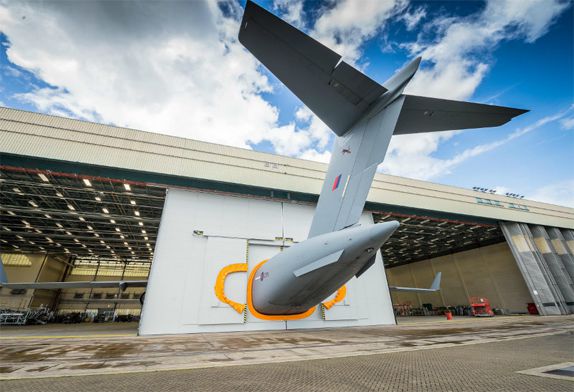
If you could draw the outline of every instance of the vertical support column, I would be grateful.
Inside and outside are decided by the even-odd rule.
[[[41,274],[46,264],[46,262],[48,258],[48,254],[46,253],[43,258],[41,264],[41,265],[34,280],[34,282],[38,282]],[[36,293],[38,289],[34,289],[33,292],[32,296],[31,296],[27,307],[31,309],[34,300],[36,296]]]
[[[561,232],[566,242],[567,248],[567,249],[571,255],[574,255],[574,230],[566,229],[561,229]]]
[[[556,243],[555,247],[557,252],[560,256],[564,265],[574,283],[574,230],[551,228],[548,231],[550,237],[553,244]]]
[[[554,315],[565,314],[566,310],[561,308],[559,304],[562,297],[556,287],[556,283],[550,273],[542,256],[538,250],[535,244],[530,230],[526,224],[511,222],[501,222],[500,225],[503,233],[534,301],[540,315]]]
[[[546,230],[543,226],[535,225],[530,225],[531,232],[533,233],[534,241],[543,257],[549,269],[564,300],[561,304],[562,307],[570,313],[574,313],[574,290],[572,281],[568,272],[564,266],[560,257],[556,249],[555,245],[559,247],[562,244],[558,241],[552,242]]]

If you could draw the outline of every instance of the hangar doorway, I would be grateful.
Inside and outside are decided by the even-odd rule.
[[[442,316],[445,310],[449,309],[454,315],[465,316],[471,314],[470,297],[487,298],[497,314],[527,314],[528,304],[533,302],[532,298],[501,229],[498,222],[462,220],[391,213],[376,213],[376,221],[399,220],[401,225],[382,251],[388,277],[389,285],[412,287],[429,287],[437,272],[442,272],[441,291],[434,293],[391,292],[395,313],[397,317],[406,316]]]

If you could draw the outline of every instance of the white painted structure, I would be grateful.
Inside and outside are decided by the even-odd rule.
[[[229,264],[248,262],[250,272],[260,261],[271,257],[292,243],[306,239],[315,207],[289,202],[272,201],[188,191],[173,188],[168,190],[159,230],[139,331],[140,335],[163,334],[332,327],[394,324],[395,320],[384,268],[379,252],[375,265],[358,279],[354,278],[347,284],[347,295],[344,300],[322,314],[321,306],[307,319],[287,321],[270,321],[258,319],[249,313],[238,313],[228,305],[217,300],[214,289],[217,275],[222,268]],[[245,303],[248,273],[239,272],[228,276],[225,287],[226,296],[237,302]],[[361,220],[362,224],[373,224],[372,215],[365,212]]]

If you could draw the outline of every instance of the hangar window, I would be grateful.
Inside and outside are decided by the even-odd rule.
[[[112,293],[106,293],[106,299],[114,299],[116,298],[116,294]]]
[[[72,298],[77,299],[82,299],[84,297],[84,293],[80,292],[76,292],[75,294],[74,292],[74,297]]]
[[[92,293],[92,299],[102,299],[102,293]]]

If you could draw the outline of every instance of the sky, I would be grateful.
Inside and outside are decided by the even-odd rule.
[[[334,134],[238,42],[237,35],[245,0],[135,1],[28,1],[0,0],[0,106],[63,116],[185,137],[289,156],[328,162]],[[571,0],[416,1],[412,0],[260,0],[256,2],[342,55],[343,59],[381,84],[417,55],[422,57],[421,67],[404,93],[530,109],[528,113],[498,128],[394,136],[379,172],[467,188],[478,186],[523,195],[527,198],[574,208],[574,8]]]

